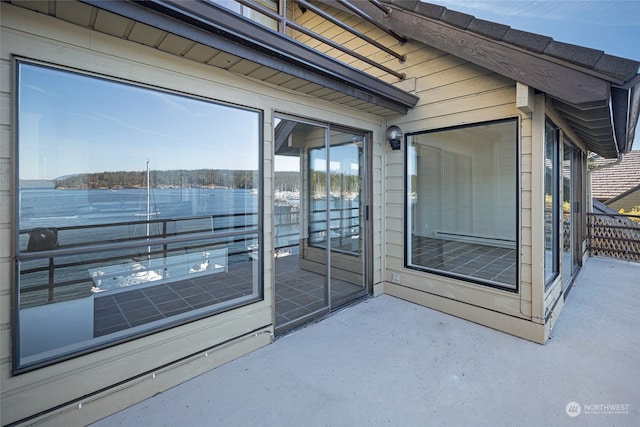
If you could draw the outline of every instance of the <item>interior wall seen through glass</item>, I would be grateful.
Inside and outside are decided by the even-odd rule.
[[[207,315],[261,298],[260,248],[261,188],[260,177],[262,116],[260,112],[21,61],[18,65],[18,136],[17,239],[19,326],[19,367],[35,364],[99,345]]]
[[[515,289],[517,285],[517,220],[518,216],[517,183],[517,121],[507,120],[450,129],[407,135],[407,171],[407,266],[496,286]]]
[[[274,192],[275,284],[275,308],[276,332],[285,331],[366,294],[365,265],[365,219],[363,215],[365,200],[365,134],[323,124],[276,117],[275,124]]]

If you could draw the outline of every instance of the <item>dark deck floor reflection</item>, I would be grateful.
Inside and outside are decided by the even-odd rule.
[[[318,274],[300,269],[298,263],[299,257],[297,253],[275,259],[275,296],[276,328],[294,321],[328,306],[325,296],[325,275]],[[331,286],[331,298],[333,309],[365,294],[364,288],[332,277]]]
[[[252,276],[253,261],[229,265],[229,272],[225,272],[197,277],[192,279],[117,292],[107,292],[95,295],[94,304],[94,337],[102,336],[173,316],[232,300],[244,296],[251,295],[253,289]],[[275,298],[276,326],[282,325],[301,318],[327,306],[325,295],[325,276],[300,269],[298,265],[298,253],[276,258]],[[349,302],[365,294],[363,287],[333,278],[331,285],[332,304],[334,308]]]
[[[96,294],[94,301],[94,338],[158,320],[182,313],[229,301],[247,295],[251,295],[253,288],[252,266],[253,261],[229,265],[229,271],[165,284],[160,284],[140,289],[128,289],[123,292]]]
[[[517,255],[515,249],[431,238],[413,235],[412,241],[411,262],[416,266],[436,269],[441,271],[475,278],[513,287],[516,285],[516,269]]]

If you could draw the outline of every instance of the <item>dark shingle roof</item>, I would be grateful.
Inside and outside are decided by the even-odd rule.
[[[390,5],[391,12],[386,14],[369,5],[369,13],[391,30],[417,41],[444,51],[528,86],[547,95],[553,107],[581,141],[587,149],[607,158],[614,158],[631,150],[640,113],[640,61],[608,55],[603,51],[556,41],[547,36],[514,29],[506,25],[475,18],[471,15],[450,10],[445,7],[416,0],[381,0]],[[369,2],[359,2],[363,9]]]
[[[606,202],[640,186],[640,150],[634,150],[625,155],[620,163],[601,169],[593,170],[591,174],[592,178],[592,194],[593,198]],[[596,167],[615,163],[615,160],[597,158],[595,163]]]
[[[535,53],[545,55],[584,67],[609,77],[614,81],[620,84],[629,80],[637,74],[640,67],[640,61],[609,55],[603,51],[556,41],[547,36],[514,29],[508,26],[476,18],[474,16],[454,11],[441,6],[415,0],[386,0],[387,2],[403,9],[417,13],[423,16],[443,22],[461,29],[471,31],[486,37],[513,45]]]

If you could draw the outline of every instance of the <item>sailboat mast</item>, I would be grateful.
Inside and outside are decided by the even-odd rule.
[[[150,228],[149,230],[150,210],[150,174],[149,161],[147,161],[146,164],[146,182],[147,186],[146,199],[146,210],[147,228],[146,233],[147,231],[147,236],[149,236]]]
[[[147,204],[146,209],[146,235],[148,241],[150,234],[150,173],[149,160],[146,163],[146,177],[147,191],[146,195],[147,201],[146,199]],[[150,246],[148,246],[148,259],[150,259],[150,254],[151,250]]]

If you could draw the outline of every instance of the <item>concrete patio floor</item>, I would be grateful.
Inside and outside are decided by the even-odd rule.
[[[521,426],[640,426],[640,264],[592,257],[582,269],[548,343],[539,345],[460,319],[388,296],[372,298],[281,338],[272,344],[100,421],[95,426]]]

